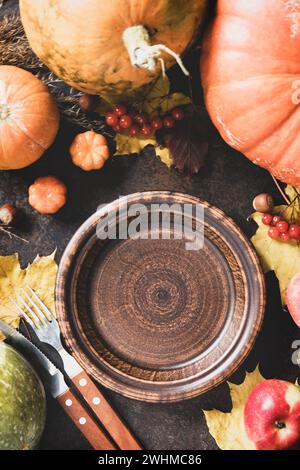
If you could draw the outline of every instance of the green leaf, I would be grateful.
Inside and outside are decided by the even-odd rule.
[[[220,449],[225,450],[254,450],[254,446],[249,439],[246,433],[244,425],[244,407],[249,395],[256,385],[260,384],[264,379],[257,367],[252,373],[246,373],[245,379],[243,383],[239,385],[228,382],[232,403],[232,409],[230,413],[224,413],[218,410],[204,411],[204,413],[209,431],[215,440]]]

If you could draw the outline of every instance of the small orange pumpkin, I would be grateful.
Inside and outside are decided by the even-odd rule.
[[[17,67],[11,66],[0,66],[0,169],[5,170],[19,169],[27,166],[38,160],[45,151],[53,142],[56,136],[59,126],[59,113],[57,107],[53,98],[46,86],[38,79],[30,73]]]
[[[35,180],[35,181],[29,188],[29,202],[31,206],[39,212],[43,214],[54,214],[65,205],[66,201],[67,190],[65,184],[55,177],[51,176],[47,176],[45,177],[41,177]]]
[[[93,131],[87,131],[87,132],[79,134],[76,136],[70,148],[70,152],[72,159],[73,163],[77,166],[86,171],[96,170],[101,169],[104,165],[110,154],[106,139],[102,134],[96,133]]]

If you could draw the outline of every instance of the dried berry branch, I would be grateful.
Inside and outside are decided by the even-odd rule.
[[[19,236],[11,231],[12,229],[13,228],[9,227],[4,228],[4,226],[0,225],[0,232],[4,233],[9,236],[9,238],[13,239],[14,238],[20,241],[27,243],[29,243],[29,241]]]
[[[280,185],[275,177],[271,174],[271,176],[278,190],[285,201],[289,206],[290,202],[289,200],[280,186]]]

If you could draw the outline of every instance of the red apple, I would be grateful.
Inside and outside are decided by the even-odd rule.
[[[267,380],[257,385],[250,394],[246,403],[244,413],[244,420],[246,432],[249,438],[253,443],[257,450],[277,450],[300,449],[300,388],[288,382],[273,379],[275,380]]]
[[[297,273],[290,282],[287,290],[286,297],[286,301],[290,314],[297,325],[300,327],[300,273]]]

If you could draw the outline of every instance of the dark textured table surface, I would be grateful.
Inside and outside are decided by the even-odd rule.
[[[0,173],[0,203],[13,202],[25,212],[28,225],[23,235],[30,241],[29,245],[11,239],[0,233],[0,255],[6,255],[18,252],[23,266],[33,260],[37,254],[47,255],[57,249],[56,258],[58,262],[71,236],[84,220],[94,212],[99,204],[111,201],[121,195],[147,190],[168,190],[185,192],[197,196],[222,209],[249,235],[253,229],[246,220],[252,209],[252,199],[259,192],[269,192],[277,196],[275,186],[267,172],[255,166],[222,142],[211,146],[205,168],[195,177],[184,176],[164,166],[150,149],[138,156],[112,158],[103,171],[85,173],[71,164],[67,149],[77,129],[62,121],[60,133],[54,145],[38,163],[24,170]],[[202,410],[213,408],[229,411],[231,406],[228,387],[224,384],[198,398],[173,404],[148,404],[127,399],[110,391],[105,391],[110,401],[118,410],[147,449],[216,449],[216,444],[208,432]],[[286,312],[282,312],[276,278],[271,273],[267,278],[267,305],[264,325],[254,348],[247,360],[233,376],[231,381],[241,381],[245,370],[252,370],[259,362],[264,376],[295,380],[300,370],[291,363],[291,342],[299,337],[299,331]],[[68,205],[57,216],[42,216],[32,210],[27,203],[27,187],[37,176],[55,174],[67,183],[69,194]],[[89,445],[55,402],[49,399],[47,426],[40,445],[40,449],[88,449]]]

